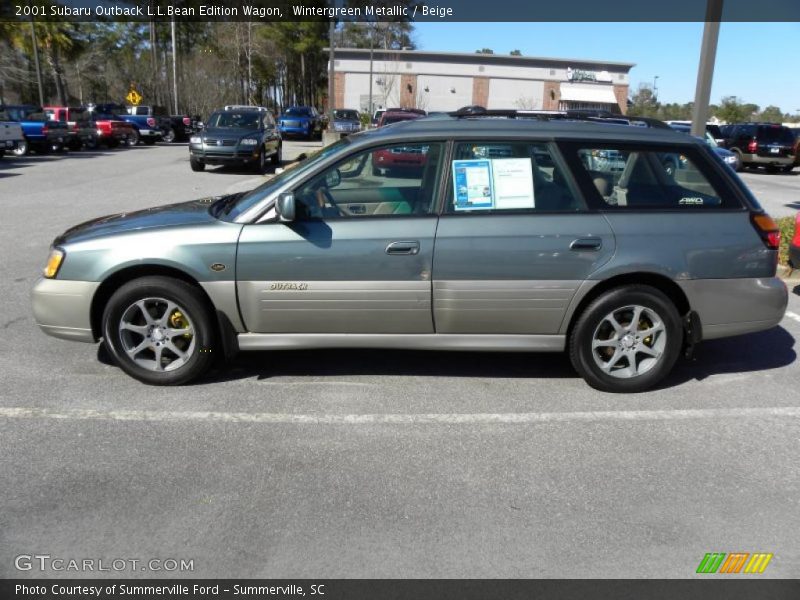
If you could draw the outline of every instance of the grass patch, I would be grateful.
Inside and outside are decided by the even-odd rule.
[[[795,232],[795,217],[781,217],[775,219],[781,233],[781,239],[779,251],[779,263],[783,265],[788,265],[788,253],[790,241],[792,240]]]

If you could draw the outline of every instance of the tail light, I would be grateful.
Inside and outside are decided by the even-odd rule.
[[[779,250],[781,236],[780,231],[775,221],[767,213],[761,213],[757,214],[751,214],[751,222],[768,249]]]
[[[49,127],[46,125],[44,125],[42,129],[42,133],[43,135],[47,135],[49,132]]]
[[[191,124],[191,119],[188,117],[183,117],[182,120],[183,124],[187,126],[190,126]]]
[[[146,120],[148,126],[151,127],[155,127],[156,123],[155,119],[151,117],[148,117]]]
[[[758,144],[756,140],[753,140],[749,142],[748,147],[748,152],[751,153],[756,153],[758,149]]]

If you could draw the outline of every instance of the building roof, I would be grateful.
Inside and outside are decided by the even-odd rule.
[[[416,60],[442,62],[483,64],[510,65],[530,67],[551,67],[555,65],[566,67],[587,68],[601,70],[623,70],[627,73],[636,63],[583,59],[523,56],[515,56],[499,54],[463,53],[420,50],[395,50],[373,49],[373,56],[374,60],[383,60],[387,57],[391,60]],[[370,54],[370,48],[335,48],[335,59],[368,59]],[[323,50],[328,53],[328,47]]]

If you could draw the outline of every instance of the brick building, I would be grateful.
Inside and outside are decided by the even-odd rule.
[[[630,73],[633,63],[519,56],[438,52],[414,50],[374,50],[372,65],[372,87],[373,109],[392,107],[415,107],[430,111],[451,111],[467,105],[480,105],[490,109],[523,109],[560,110],[582,108],[594,108],[626,113]],[[335,108],[350,108],[369,112],[370,49],[339,48],[335,50],[334,71],[335,92],[334,101]]]

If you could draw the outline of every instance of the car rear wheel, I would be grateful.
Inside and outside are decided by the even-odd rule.
[[[787,165],[782,168],[782,172],[787,173],[791,172],[794,169],[794,165]]]
[[[126,146],[133,147],[137,146],[140,140],[140,135],[137,130],[133,130],[126,139]]]
[[[642,285],[629,285],[610,290],[593,301],[580,316],[575,324],[569,339],[569,355],[574,368],[589,385],[601,391],[627,393],[644,391],[654,386],[670,372],[679,355],[682,342],[682,328],[678,311],[670,299],[657,289]]]
[[[87,149],[92,150],[97,148],[98,144],[97,138],[95,137],[90,137],[83,140],[82,144],[85,149]]]
[[[17,143],[17,146],[11,152],[16,156],[25,156],[29,151],[29,147],[28,142],[25,140]]]
[[[153,385],[181,385],[196,379],[211,367],[214,357],[211,351],[214,347],[215,331],[210,314],[198,290],[193,286],[183,281],[166,277],[154,276],[137,279],[124,284],[112,295],[103,313],[103,336],[110,353],[123,371],[142,382]]]
[[[266,156],[265,149],[262,147],[259,152],[258,159],[255,164],[256,172],[260,174],[265,173],[266,169]]]
[[[192,170],[192,171],[199,172],[204,171],[206,165],[202,162],[192,159],[190,159],[190,166]]]
[[[279,167],[282,163],[282,144],[278,144],[276,152],[271,156],[271,161],[274,166]]]
[[[164,132],[162,139],[163,142],[168,143],[173,143],[176,138],[175,130],[170,127]]]

